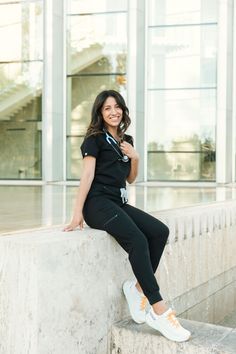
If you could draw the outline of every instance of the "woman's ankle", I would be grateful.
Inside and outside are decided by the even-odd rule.
[[[161,315],[168,310],[168,306],[165,304],[164,300],[160,300],[162,301],[157,302],[152,305],[153,310],[157,315]]]
[[[138,291],[142,294],[143,294],[143,291],[139,283],[137,281],[135,285],[135,286]]]

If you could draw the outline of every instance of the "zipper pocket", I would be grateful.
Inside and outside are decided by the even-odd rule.
[[[118,214],[115,214],[114,216],[109,219],[109,220],[105,222],[103,226],[105,226],[113,220],[118,217]]]

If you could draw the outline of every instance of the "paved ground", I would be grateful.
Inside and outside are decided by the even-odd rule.
[[[233,328],[236,328],[236,309],[233,313],[228,316],[225,317],[224,320],[219,323],[220,325]]]

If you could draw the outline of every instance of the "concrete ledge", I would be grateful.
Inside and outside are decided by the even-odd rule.
[[[122,282],[133,275],[126,254],[113,238],[104,232],[86,227],[84,231],[76,231],[72,233],[62,233],[62,226],[3,234],[0,238],[0,331],[1,335],[0,354],[59,354],[70,353],[104,354],[109,353],[110,331],[112,324],[128,316],[128,310],[121,289]],[[174,304],[178,313],[186,313],[186,317],[199,320],[222,319],[215,311],[220,309],[223,317],[228,314],[223,311],[228,309],[233,310],[236,304],[235,286],[236,248],[236,201],[225,203],[214,203],[207,205],[155,213],[158,218],[172,225],[170,241],[166,248],[157,275],[164,298]],[[208,318],[205,317],[205,299],[215,306],[208,306]],[[227,306],[221,307],[224,302]]]
[[[194,288],[172,300],[172,307],[178,309],[179,316],[186,319],[203,322],[209,322],[215,324],[221,324],[221,323],[227,315],[231,315],[236,308],[236,267],[224,272],[218,276],[212,278],[207,282]],[[185,309],[183,312],[180,310]]]
[[[172,243],[183,240],[190,239],[194,237],[201,236],[208,234],[216,233],[225,229],[236,226],[236,203],[235,199],[230,201],[208,203],[168,210],[152,212],[152,214],[157,217],[169,226],[170,232],[168,243]]]
[[[62,226],[44,229],[27,231],[6,235],[0,238],[0,331],[1,335],[0,348],[0,354],[76,354],[80,353],[99,354],[107,354],[107,334],[112,324],[128,315],[128,310],[121,292],[121,285],[124,279],[131,277],[131,269],[124,251],[105,232],[88,228],[71,233],[62,232]]]
[[[178,343],[169,341],[156,331],[146,325],[137,325],[131,320],[127,319],[117,323],[112,326],[111,346],[111,354],[152,354],[156,353],[171,354],[210,354],[236,354],[236,329],[212,325],[200,322],[185,320],[180,320],[183,326],[184,326],[191,331],[192,335],[188,342]]]

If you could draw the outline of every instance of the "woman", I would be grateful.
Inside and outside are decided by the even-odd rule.
[[[129,111],[122,96],[114,90],[102,91],[96,98],[92,110],[92,118],[83,143],[81,147],[83,158],[83,170],[75,206],[74,215],[70,224],[64,230],[71,231],[78,227],[83,229],[83,219],[92,228],[104,230],[114,237],[127,253],[135,276],[137,280],[127,281],[123,284],[123,290],[128,303],[131,316],[136,323],[145,323],[160,332],[170,340],[179,341],[189,340],[190,333],[180,325],[173,312],[165,303],[162,298],[157,281],[154,275],[156,271],[168,237],[169,232],[168,227],[152,216],[128,204],[126,182],[133,183],[137,176],[139,156],[133,146],[133,138],[125,133],[130,124]]]

